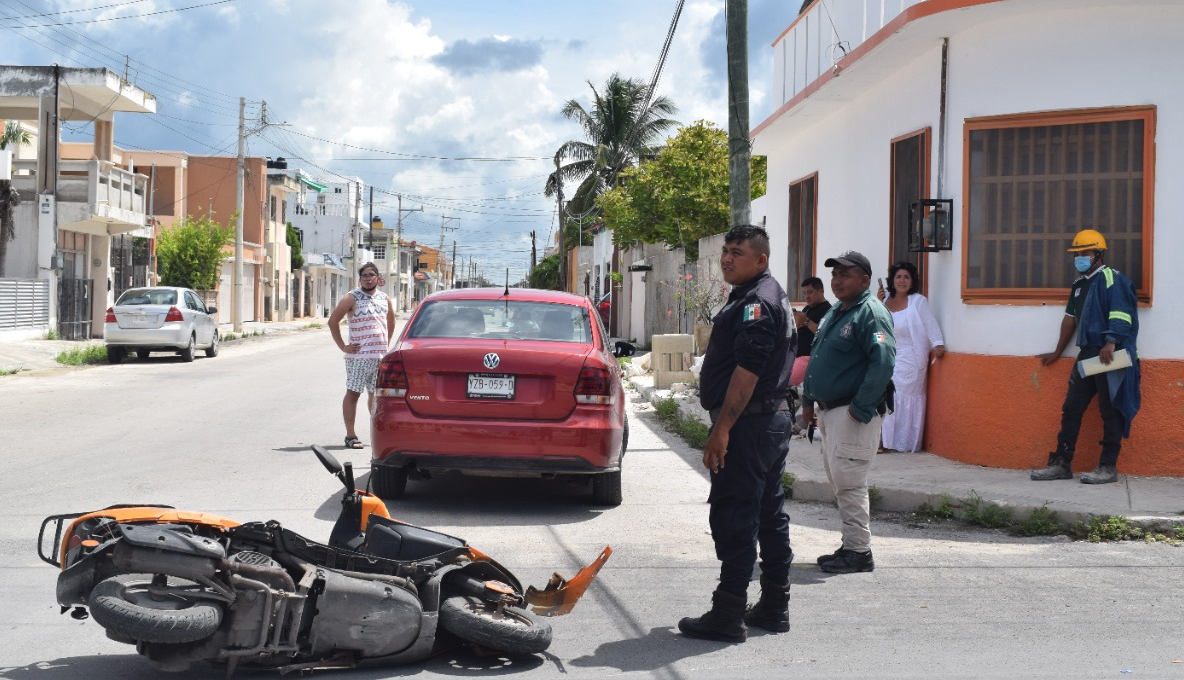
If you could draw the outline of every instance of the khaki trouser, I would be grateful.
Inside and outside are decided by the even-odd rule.
[[[871,550],[870,509],[867,479],[878,448],[883,417],[876,414],[868,424],[860,423],[851,417],[846,406],[818,412],[819,429],[822,435],[821,446],[824,467],[835,494],[842,525],[842,542],[844,548],[859,552]]]

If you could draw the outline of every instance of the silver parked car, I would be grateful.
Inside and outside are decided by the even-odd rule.
[[[213,316],[218,310],[214,307],[207,307],[193,290],[176,287],[148,287],[127,289],[106,313],[104,332],[109,363],[120,363],[128,353],[134,351],[139,358],[147,358],[152,351],[176,352],[186,362],[193,361],[197,348],[203,348],[207,357],[217,357],[219,344],[217,324]]]

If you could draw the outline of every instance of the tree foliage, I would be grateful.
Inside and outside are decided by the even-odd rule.
[[[223,248],[233,242],[235,231],[233,223],[237,217],[232,216],[226,226],[210,220],[208,216],[195,217],[190,216],[171,228],[165,230],[160,234],[157,244],[157,264],[161,285],[186,287],[198,290],[217,288],[223,256]]]
[[[583,129],[585,139],[565,142],[555,155],[564,166],[547,177],[544,194],[549,197],[556,194],[559,175],[567,187],[568,213],[580,215],[592,208],[595,198],[608,188],[617,184],[623,171],[651,153],[654,145],[660,142],[664,131],[679,123],[666,117],[677,112],[677,107],[666,96],[653,97],[648,83],[638,79],[625,79],[615,72],[600,91],[589,81],[593,96],[590,109],[574,99],[568,101],[561,111],[563,116],[578,123]]]
[[[541,259],[530,273],[528,281],[528,285],[532,288],[550,290],[560,290],[560,279],[558,269],[558,254],[552,254]]]
[[[291,222],[286,222],[286,242],[291,250],[291,270],[296,271],[301,269],[304,263],[304,259],[302,255],[302,248],[298,231]]]
[[[621,185],[606,192],[596,199],[606,226],[613,230],[616,243],[626,246],[636,242],[659,243],[685,248],[689,260],[698,259],[698,239],[727,231],[730,221],[728,151],[727,132],[707,121],[698,121],[692,125],[683,127],[651,161],[623,172]],[[766,187],[766,165],[764,157],[753,157],[751,163],[751,193],[754,198],[764,195]]]

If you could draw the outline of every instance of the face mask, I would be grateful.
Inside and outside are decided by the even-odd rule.
[[[1088,256],[1078,256],[1074,258],[1074,266],[1079,273],[1086,273],[1092,267],[1092,257]]]

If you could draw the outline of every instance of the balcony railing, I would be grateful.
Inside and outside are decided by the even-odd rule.
[[[815,1],[807,11],[800,15],[774,43],[774,84],[773,92],[775,109],[788,102],[833,68],[836,62],[855,49],[906,10],[927,0],[832,0],[827,2]]]
[[[58,203],[83,203],[91,206],[90,212],[99,217],[121,221],[139,226],[143,224],[147,205],[148,177],[119,168],[113,162],[96,160],[60,160],[58,164],[58,173],[56,194]],[[13,161],[13,186],[25,196],[31,196],[35,193],[37,184],[37,159],[21,159]]]
[[[295,213],[298,215],[306,215],[336,217],[349,217],[352,211],[352,207],[345,204],[300,203],[295,205]]]

